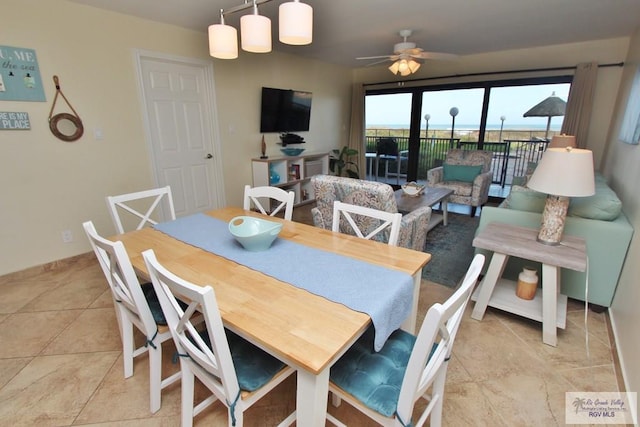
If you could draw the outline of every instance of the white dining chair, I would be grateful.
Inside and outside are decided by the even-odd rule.
[[[430,415],[430,426],[440,426],[442,422],[442,408],[447,369],[456,335],[464,312],[484,263],[484,256],[479,254],[474,257],[460,286],[443,304],[437,303],[429,308],[417,336],[398,329],[392,334],[378,353],[373,350],[373,329],[369,328],[361,338],[331,367],[329,387],[334,405],[344,400],[382,426],[422,426]],[[415,403],[421,398],[429,401],[417,422],[413,423],[412,418]],[[337,427],[345,425],[327,412],[327,419]]]
[[[154,290],[151,283],[140,285],[123,244],[119,241],[114,242],[103,238],[97,232],[92,222],[88,221],[82,224],[109,285],[114,303],[123,347],[124,377],[128,378],[132,376],[134,371],[133,361],[135,357],[148,352],[149,359],[150,395],[150,409],[153,414],[161,408],[161,390],[180,379],[181,374],[178,372],[164,379],[162,377],[162,344],[172,339]],[[145,344],[135,349],[133,329],[134,325],[145,337]]]
[[[295,195],[294,191],[287,191],[278,187],[264,186],[253,187],[245,185],[244,190],[243,209],[250,210],[252,205],[264,215],[274,216],[284,208],[284,220],[291,220],[292,218]],[[272,203],[278,204],[272,209]]]
[[[335,201],[333,207],[332,231],[343,232],[350,228],[359,238],[370,239],[388,232],[388,239],[385,239],[389,245],[397,246],[402,218],[402,213],[392,213],[366,207]],[[342,216],[345,221],[340,221]]]
[[[211,286],[197,286],[175,275],[162,266],[157,260],[153,250],[146,250],[142,254],[157,295],[163,310],[177,349],[182,373],[181,427],[192,426],[193,418],[217,399],[228,408],[228,425],[242,427],[245,411],[285,379],[296,371],[232,332],[224,328],[214,290]],[[194,407],[194,381],[195,377],[213,393]],[[193,324],[193,315],[202,313],[206,330],[199,331]],[[295,420],[295,411],[282,422],[280,426],[290,425]],[[191,302],[185,310],[179,305],[179,300]]]
[[[175,210],[170,186],[158,188],[114,196],[107,196],[106,200],[112,220],[118,234],[126,232],[122,222],[130,223],[140,220],[135,227],[136,231],[148,224],[157,224],[157,220],[153,217],[164,220],[176,220]]]

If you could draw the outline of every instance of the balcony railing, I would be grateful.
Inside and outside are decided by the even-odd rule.
[[[545,150],[549,142],[545,140],[512,140],[508,139],[501,142],[483,142],[483,150],[494,152],[491,169],[493,173],[493,183],[503,186],[512,184],[514,176],[521,176],[525,175],[528,162],[538,162]],[[426,180],[428,170],[442,165],[449,149],[454,148],[461,148],[467,150],[477,149],[477,142],[461,141],[457,138],[420,138],[417,180]],[[408,150],[408,137],[392,137],[398,145],[401,164],[401,174],[406,174]],[[366,152],[375,153],[379,137],[366,136]],[[384,172],[381,167],[387,167],[393,171],[397,170],[397,165],[394,160],[389,160],[390,165],[380,165],[379,177]]]

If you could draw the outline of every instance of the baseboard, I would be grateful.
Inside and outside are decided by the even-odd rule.
[[[81,264],[96,263],[95,253],[91,252],[87,252],[82,254],[54,261],[36,266],[30,267],[26,269],[15,272],[9,273],[0,277],[0,282],[18,280],[22,280],[45,273],[67,268]]]
[[[611,329],[611,335],[613,338],[612,349],[614,361],[614,367],[618,384],[619,391],[623,392],[629,390],[628,375],[627,377],[625,366],[627,366],[618,345],[619,341],[614,314],[613,310],[609,309],[606,317],[609,319],[608,325]],[[632,414],[634,420],[638,420],[638,413]],[[634,410],[633,406],[630,410]],[[637,407],[636,408],[635,408],[637,413]]]

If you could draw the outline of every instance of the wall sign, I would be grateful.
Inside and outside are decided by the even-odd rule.
[[[24,112],[4,112],[0,111],[0,130],[30,130],[30,122],[28,113]]]
[[[40,73],[37,61],[35,50],[17,47],[5,46],[0,45],[0,100],[15,101],[46,101]]]

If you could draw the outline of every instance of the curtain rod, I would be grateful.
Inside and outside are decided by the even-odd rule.
[[[473,77],[477,76],[494,75],[510,74],[532,72],[552,71],[571,70],[575,70],[578,66],[566,66],[562,67],[537,68],[518,70],[487,72],[483,72],[460,74],[446,75],[448,76],[431,77],[398,81],[391,81],[375,83],[363,84],[363,87],[374,86],[397,83],[405,83],[432,80],[451,78]],[[599,64],[597,68],[606,67],[620,67],[624,66],[624,62],[620,62],[616,63]]]

